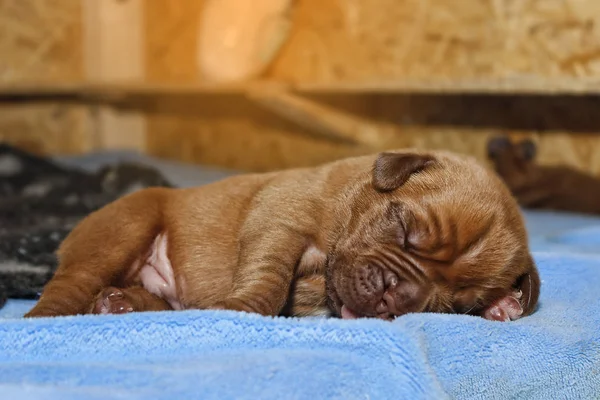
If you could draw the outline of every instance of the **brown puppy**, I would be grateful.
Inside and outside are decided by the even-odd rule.
[[[488,141],[488,155],[494,164],[496,170],[522,206],[530,208],[539,208],[595,214],[600,214],[600,179],[571,168],[563,166],[540,166],[535,163],[536,146],[529,139],[513,144],[507,137],[501,136]]]
[[[194,189],[149,189],[133,193],[88,216],[72,232],[59,248],[60,266],[28,317],[170,309],[215,308],[254,312],[266,315],[322,315],[331,313],[346,318],[367,317],[390,318],[412,312],[466,313],[504,321],[532,313],[538,300],[540,281],[528,249],[525,228],[515,200],[497,177],[473,161],[450,153],[407,150],[341,160],[317,168],[238,176]]]

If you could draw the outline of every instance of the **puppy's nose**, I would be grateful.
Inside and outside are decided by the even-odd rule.
[[[380,268],[370,265],[366,265],[359,268],[356,275],[356,291],[360,298],[365,299],[370,299],[374,297],[380,297],[384,290],[384,280],[382,272]]]
[[[380,314],[388,313],[394,316],[398,316],[413,312],[421,311],[421,309],[427,297],[428,293],[427,289],[422,285],[416,283],[403,280],[400,280],[389,286],[385,291],[382,297],[382,301],[377,305],[377,312]]]

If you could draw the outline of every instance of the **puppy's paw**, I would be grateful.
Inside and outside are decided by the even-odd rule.
[[[490,320],[505,322],[517,320],[523,315],[523,308],[520,301],[522,296],[522,292],[518,291],[497,300],[483,310],[482,315],[483,318]]]
[[[134,307],[121,290],[110,286],[109,288],[105,289],[98,295],[90,313],[97,314],[120,314],[129,313],[134,311]]]
[[[230,298],[223,301],[219,302],[207,308],[213,310],[225,310],[240,311],[252,313],[258,312],[244,302],[238,299],[234,298]]]

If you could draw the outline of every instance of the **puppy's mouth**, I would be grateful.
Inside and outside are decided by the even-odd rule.
[[[330,302],[334,303],[330,308],[342,319],[350,320],[362,318],[367,318],[370,316],[365,315],[353,310],[345,304],[342,303],[336,295],[336,299],[332,299],[330,294]]]
[[[357,319],[362,317],[357,313],[353,311],[348,307],[346,305],[342,305],[340,312],[340,315],[342,319]]]
[[[375,318],[386,320],[392,320],[397,317],[409,313],[422,311],[425,304],[426,290],[420,285],[411,281],[401,279],[397,274],[385,268],[373,267],[366,267],[365,269],[357,271],[355,276],[343,281],[344,285],[330,285],[329,294],[332,307],[342,319]]]
[[[336,286],[332,281],[332,279],[327,279],[327,285],[328,301],[330,305],[330,309],[334,311],[337,316],[343,319],[349,320],[363,318],[368,316],[352,309],[346,305],[338,293]]]

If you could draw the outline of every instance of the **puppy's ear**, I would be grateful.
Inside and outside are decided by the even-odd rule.
[[[535,158],[537,151],[537,149],[535,143],[529,139],[525,139],[518,144],[521,156],[526,161],[531,161]]]
[[[528,272],[519,277],[516,283],[516,289],[521,290],[522,294],[521,301],[523,308],[523,316],[533,313],[537,305],[539,297],[541,283],[539,274],[533,260],[530,260],[531,266]]]
[[[385,152],[378,155],[373,167],[373,177],[372,182],[376,190],[384,192],[393,190],[399,187],[407,181],[412,174],[421,171],[428,165],[433,163],[435,159],[431,156],[411,153],[389,153]]]
[[[488,159],[494,159],[498,157],[502,153],[510,150],[512,146],[510,139],[506,136],[502,135],[503,136],[498,136],[493,138],[488,141],[487,146]]]

